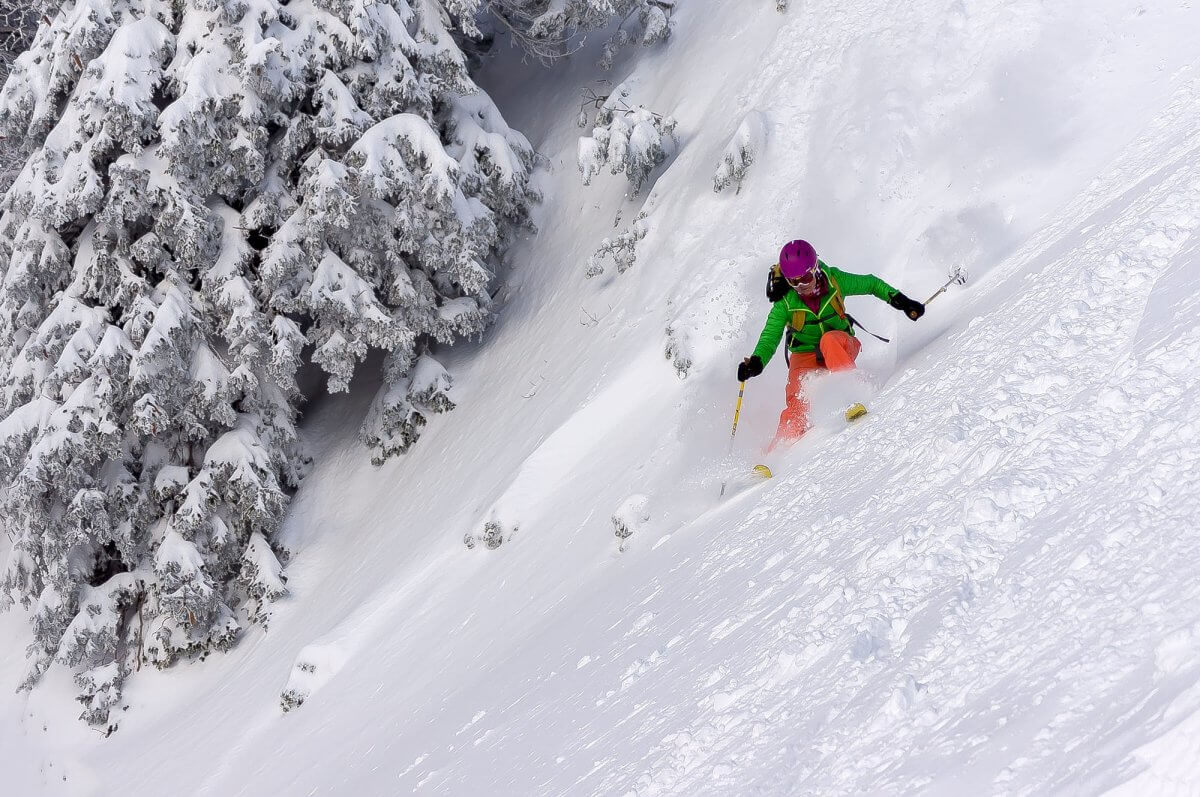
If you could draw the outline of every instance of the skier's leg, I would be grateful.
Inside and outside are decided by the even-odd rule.
[[[855,361],[861,349],[861,343],[854,337],[843,331],[829,331],[822,336],[819,343],[826,364],[830,371],[840,371],[851,370],[856,367]],[[857,419],[866,414],[867,410],[864,404],[856,402],[849,405],[844,412],[845,419],[849,422]]]
[[[775,437],[766,450],[771,452],[777,445],[794,441],[802,436],[807,429],[808,403],[804,393],[803,378],[810,372],[819,368],[815,352],[791,353],[788,378],[785,395],[785,407],[780,416],[779,423]]]
[[[831,371],[841,371],[855,368],[855,361],[861,349],[861,343],[854,337],[845,332],[836,330],[825,333],[821,338],[819,343],[826,367]]]

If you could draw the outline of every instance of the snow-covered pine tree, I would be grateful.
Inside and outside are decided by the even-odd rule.
[[[106,723],[132,665],[143,657],[163,667],[186,655],[224,648],[286,588],[276,530],[289,493],[306,465],[294,424],[303,398],[295,378],[305,352],[327,373],[329,390],[343,390],[370,349],[386,351],[387,379],[364,433],[387,452],[410,445],[426,413],[448,408],[449,377],[428,353],[429,344],[482,331],[489,311],[489,262],[535,198],[528,183],[533,151],[471,80],[451,29],[452,14],[469,29],[474,0],[66,0],[17,60],[0,96],[0,133],[28,144],[20,174],[0,206],[0,508],[12,546],[0,576],[0,602],[19,601],[30,609],[34,633],[27,687],[55,661],[74,669],[89,722]]]

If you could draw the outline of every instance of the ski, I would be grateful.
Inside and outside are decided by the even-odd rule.
[[[759,486],[774,476],[769,467],[763,464],[757,464],[748,472],[725,481],[721,496],[722,500],[729,500],[752,488]]]
[[[844,413],[845,418],[847,422],[852,422],[866,415],[869,412],[864,404],[856,402],[848,407]]]

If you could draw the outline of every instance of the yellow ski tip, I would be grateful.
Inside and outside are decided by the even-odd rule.
[[[868,410],[862,403],[854,403],[845,410],[845,417],[848,422],[856,420],[867,414]]]
[[[766,479],[772,478],[773,474],[769,467],[762,464],[754,465],[753,471],[756,475]]]

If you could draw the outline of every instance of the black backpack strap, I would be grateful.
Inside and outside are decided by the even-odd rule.
[[[845,316],[846,320],[853,326],[861,330],[867,334],[885,343],[890,343],[890,340],[869,331],[859,323],[851,316],[847,313]]]

